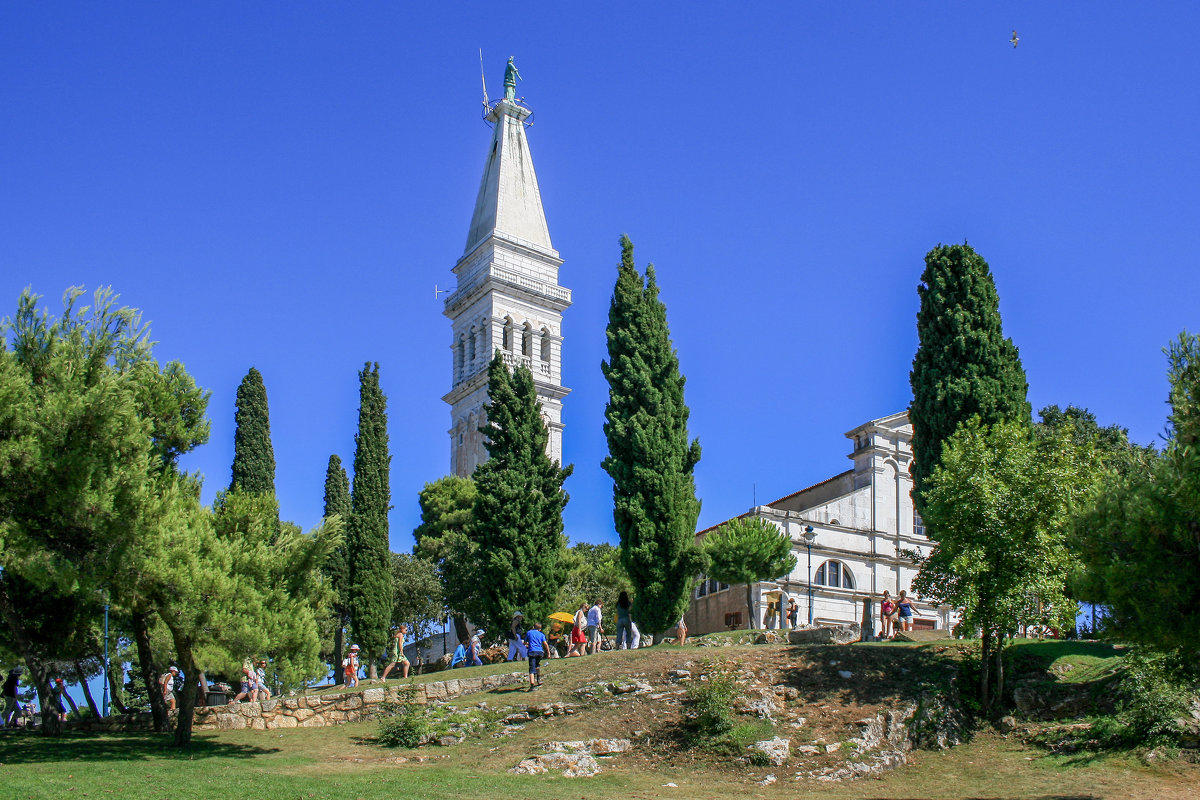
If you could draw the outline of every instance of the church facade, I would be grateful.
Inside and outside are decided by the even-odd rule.
[[[452,270],[458,278],[457,288],[446,298],[443,312],[451,321],[452,388],[442,399],[451,406],[451,473],[466,477],[488,458],[480,428],[486,421],[487,367],[497,349],[511,369],[523,365],[531,370],[549,434],[547,449],[550,459],[562,462],[562,401],[570,390],[561,384],[562,313],[571,303],[571,292],[557,282],[562,259],[552,245],[525,129],[532,112],[507,92],[505,98],[491,103],[484,117],[494,128],[463,254]]]
[[[792,597],[799,606],[799,623],[829,624],[862,623],[866,601],[873,601],[872,633],[879,633],[878,601],[885,589],[895,598],[901,590],[909,591],[918,571],[910,555],[927,555],[932,546],[911,501],[912,427],[905,412],[867,422],[844,434],[852,443],[852,468],[817,484],[746,512],[741,517],[759,517],[772,523],[791,538],[798,565],[791,573],[750,587],[756,627],[782,627],[786,622],[770,612],[772,606],[785,608]],[[747,627],[749,612],[745,585],[731,587],[703,578],[698,584],[685,619],[691,634]],[[937,629],[951,628],[959,620],[950,606],[937,606],[914,598],[914,628]],[[719,526],[714,526],[696,533],[698,543]]]

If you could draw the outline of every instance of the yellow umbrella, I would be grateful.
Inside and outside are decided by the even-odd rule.
[[[549,615],[548,619],[568,623],[574,623],[574,617],[572,614],[565,612],[556,612]]]

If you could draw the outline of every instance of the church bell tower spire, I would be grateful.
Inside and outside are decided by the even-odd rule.
[[[505,74],[505,97],[489,104],[484,113],[493,131],[463,255],[453,268],[459,285],[445,300],[444,314],[452,320],[452,390],[442,398],[451,406],[451,472],[466,477],[488,457],[479,428],[485,421],[483,405],[487,402],[487,365],[497,349],[511,369],[521,364],[531,369],[549,434],[547,451],[552,460],[562,461],[562,399],[571,391],[561,385],[562,312],[571,305],[571,292],[558,284],[558,268],[564,262],[552,246],[526,133],[534,113],[515,95],[516,82],[520,77],[510,57]]]

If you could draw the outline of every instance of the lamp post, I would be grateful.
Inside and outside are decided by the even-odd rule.
[[[802,537],[807,548],[808,554],[808,577],[807,586],[808,608],[808,624],[810,628],[813,624],[813,609],[812,574],[812,565],[811,561],[812,547],[816,535],[812,525],[806,525]]]

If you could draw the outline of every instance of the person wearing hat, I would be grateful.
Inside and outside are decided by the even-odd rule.
[[[353,688],[358,686],[358,673],[360,664],[359,655],[360,647],[356,644],[352,644],[347,657],[343,660],[342,664],[344,676],[344,685],[348,688]]]
[[[166,703],[168,711],[176,709],[175,683],[175,679],[179,672],[177,666],[171,666],[168,671],[163,674],[160,679],[160,686],[164,701]]]
[[[8,727],[11,719],[12,725],[16,725],[16,714],[21,710],[17,699],[17,690],[22,670],[21,666],[17,666],[10,671],[0,690],[0,697],[3,701],[3,713],[0,717],[0,726]]]
[[[67,718],[67,714],[66,709],[63,703],[63,698],[65,691],[64,679],[60,677],[55,679],[51,687],[51,701],[54,707],[56,707],[60,720],[65,722]]]
[[[513,615],[512,621],[510,626],[509,643],[509,652],[507,660],[511,662],[518,656],[523,660],[526,658],[526,646],[524,641],[526,632],[525,624],[523,615],[520,611],[516,611]]]

